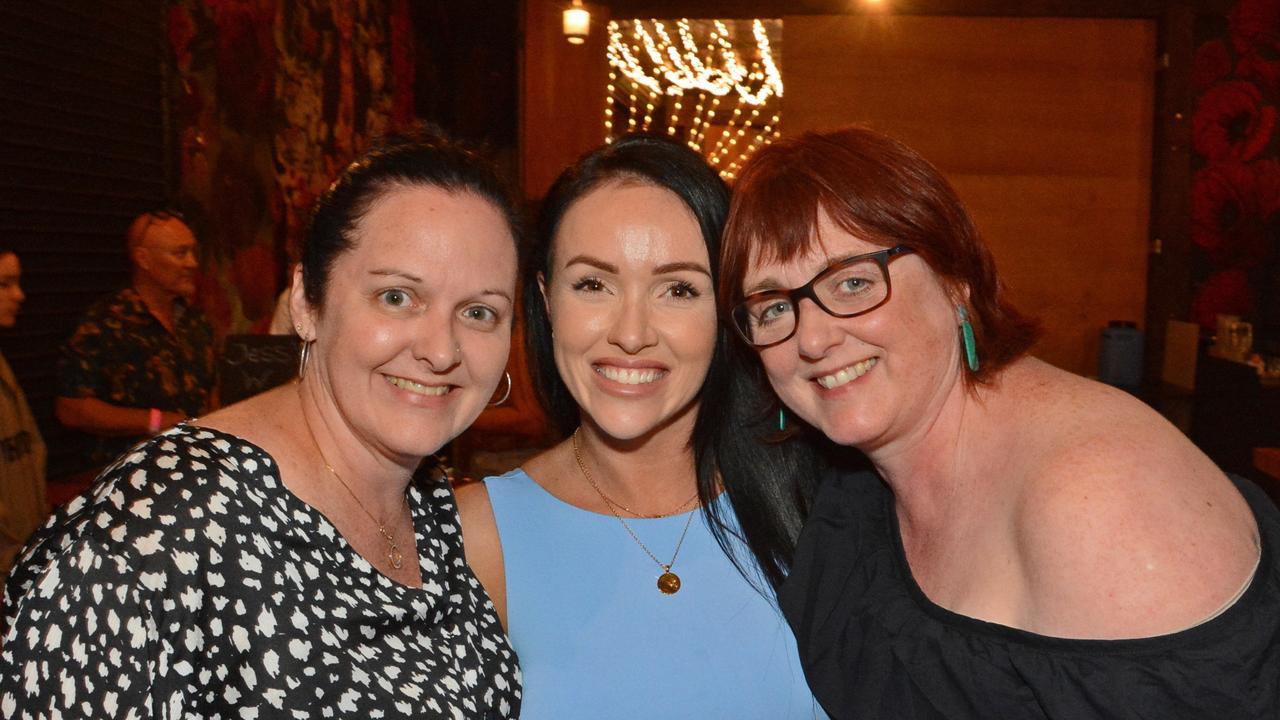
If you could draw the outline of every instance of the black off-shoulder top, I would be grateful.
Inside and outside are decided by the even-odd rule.
[[[1280,511],[1258,487],[1240,478],[1232,478],[1252,509],[1260,529],[1261,557],[1255,576],[1240,598],[1217,617],[1190,629],[1168,635],[1130,640],[1086,640],[1049,637],[956,614],[931,602],[913,580],[905,558],[891,492],[873,472],[832,472],[823,479],[810,517],[800,537],[791,574],[779,594],[780,604],[796,635],[804,668],[813,692],[833,719],[999,718],[1003,720],[1107,718],[1175,720],[1280,719],[1280,560]]]

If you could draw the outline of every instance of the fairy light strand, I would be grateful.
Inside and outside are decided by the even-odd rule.
[[[689,20],[636,20],[610,22],[607,27],[609,42],[606,52],[609,72],[603,123],[607,142],[613,141],[617,129],[655,131],[674,137],[680,134],[689,146],[707,156],[709,162],[730,180],[749,155],[780,137],[778,104],[783,94],[783,83],[763,19],[751,20],[751,41],[735,40],[735,21],[699,21],[697,27]],[[760,123],[764,116],[771,116],[770,122]]]

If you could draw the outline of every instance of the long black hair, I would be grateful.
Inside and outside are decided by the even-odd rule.
[[[683,144],[658,136],[634,133],[587,153],[560,174],[543,200],[536,235],[523,278],[523,306],[525,321],[525,343],[536,393],[560,437],[567,437],[580,424],[579,408],[560,375],[555,363],[550,320],[538,283],[539,274],[548,284],[552,278],[551,256],[558,227],[571,206],[595,189],[614,181],[629,181],[647,184],[670,191],[677,196],[695,217],[710,260],[713,283],[718,280],[717,258],[719,254],[720,238],[729,206],[729,190],[716,172],[695,152]],[[722,326],[717,328],[717,340],[708,378],[721,375],[727,336]],[[704,382],[703,393],[709,389]]]
[[[805,444],[769,444],[772,434],[766,416],[772,395],[764,391],[757,366],[733,355],[728,325],[718,322],[712,360],[698,396],[701,402],[690,440],[696,469],[698,494],[714,537],[744,577],[763,592],[762,578],[774,589],[785,576],[808,498],[777,498],[779,503],[761,502],[760,489],[782,478],[813,478],[812,453]],[[719,283],[720,240],[729,205],[729,189],[714,169],[698,154],[682,143],[660,136],[633,133],[589,152],[559,175],[543,201],[535,239],[523,276],[524,341],[535,390],[559,437],[567,437],[580,424],[580,410],[556,368],[549,315],[538,284],[539,273],[549,283],[552,271],[551,258],[557,229],[571,206],[590,192],[612,181],[642,182],[672,192],[693,213],[709,255],[713,283]],[[723,503],[714,502],[723,485],[742,525]],[[741,551],[744,542],[758,564]],[[741,506],[734,495],[746,487]]]

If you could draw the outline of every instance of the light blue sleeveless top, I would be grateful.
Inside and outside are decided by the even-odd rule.
[[[662,570],[634,541],[616,518],[575,508],[547,493],[520,468],[504,475],[485,479],[502,545],[505,567],[509,636],[519,658],[524,684],[521,718],[525,720],[668,718],[787,720],[793,718],[825,718],[806,685],[791,631],[776,607],[747,583],[720,549],[697,509],[673,569],[683,583],[676,595],[663,595],[655,584]],[[689,517],[688,513],[667,518],[626,520],[635,533],[663,563],[669,561]]]

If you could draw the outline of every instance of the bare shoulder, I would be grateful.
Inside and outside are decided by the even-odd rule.
[[[290,383],[272,389],[209,413],[194,420],[194,424],[218,430],[256,442],[274,435],[278,428],[296,423],[299,402],[294,384]]]
[[[463,533],[464,551],[468,563],[492,599],[502,623],[506,627],[505,582],[505,571],[500,537],[486,486],[483,481],[467,479],[455,484],[454,489]]]
[[[1025,622],[1039,633],[1072,637],[1141,637],[1167,633],[1194,625],[1220,610],[1246,582],[1258,556],[1257,526],[1248,505],[1229,479],[1172,425],[1131,395],[1066,373],[1048,381],[1022,466],[1026,473],[1019,495],[1014,528],[1027,583]]]
[[[497,527],[486,485],[483,481],[468,478],[455,483],[453,487],[463,528],[464,538],[469,550],[474,541],[478,544],[485,535],[497,536]]]

